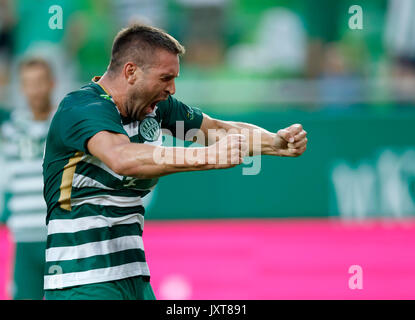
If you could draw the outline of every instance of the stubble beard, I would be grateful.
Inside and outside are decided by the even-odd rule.
[[[126,109],[127,117],[130,119],[134,120],[139,121],[141,111],[145,107],[141,105],[143,104],[142,99],[140,99],[141,95],[139,91],[136,90],[131,92],[131,93],[127,98],[126,105]]]
[[[149,112],[145,110],[150,106],[151,106],[157,97],[157,95],[151,93],[144,90],[136,89],[129,94],[127,98],[126,106],[126,110],[128,118],[139,121],[141,121],[145,118],[148,113]]]

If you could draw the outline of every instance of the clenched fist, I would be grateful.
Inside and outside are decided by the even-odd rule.
[[[279,130],[276,135],[274,141],[274,146],[275,150],[279,156],[292,157],[297,157],[303,154],[306,149],[308,140],[306,136],[307,136],[307,132],[303,128],[301,124],[294,124],[286,128]]]
[[[223,168],[229,168],[233,167],[242,163],[244,155],[246,155],[248,147],[245,136],[240,134],[231,134],[226,136],[216,143],[208,148],[208,164],[215,164],[214,168],[220,169]]]

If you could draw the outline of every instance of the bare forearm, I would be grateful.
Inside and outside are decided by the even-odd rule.
[[[253,155],[269,155],[289,157],[296,157],[300,155],[305,151],[307,143],[306,133],[301,124],[294,124],[286,128],[278,130],[276,133],[272,133],[258,126],[248,123],[229,121],[224,121],[212,118],[205,114],[200,129],[200,136],[196,136],[197,140],[205,143],[205,145],[209,145],[226,136],[232,134],[239,134],[245,136],[248,150],[244,150],[244,154]]]
[[[121,134],[117,134],[105,131],[101,131],[95,135],[88,141],[87,148],[90,153],[99,159],[113,171],[119,175],[136,177],[142,179],[146,179],[155,178],[174,173],[180,172],[230,168],[242,163],[243,159],[241,150],[245,149],[245,138],[241,135],[229,135],[224,139],[209,147],[191,148],[171,147],[155,146],[147,144],[131,143],[126,135]]]
[[[228,134],[241,134],[245,136],[248,143],[249,148],[248,153],[250,156],[255,155],[278,155],[276,151],[273,147],[275,136],[275,134],[268,131],[258,126],[252,124],[240,122],[226,121],[218,121],[218,130],[215,131],[215,135],[208,135],[208,144],[214,143],[217,135],[220,138]]]
[[[208,148],[191,148],[169,147],[155,146],[143,144],[127,144],[119,147],[116,151],[120,160],[117,170],[119,174],[127,176],[132,176],[143,179],[148,178],[154,178],[163,176],[174,173],[190,171],[209,170],[215,167],[208,163]]]

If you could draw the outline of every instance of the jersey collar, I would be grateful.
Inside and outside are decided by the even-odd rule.
[[[100,94],[100,98],[101,97],[112,102],[116,108],[116,109],[120,116],[123,124],[126,124],[132,122],[132,120],[121,115],[121,114],[111,95],[109,93],[104,86],[97,82],[101,79],[101,76],[94,76],[91,80],[93,84],[97,85],[101,92],[105,92],[102,94]]]
[[[101,97],[107,100],[112,101],[115,105],[115,103],[112,97],[109,93],[104,86],[97,82],[100,80],[101,76],[94,76],[91,81],[95,84],[99,86],[99,88],[106,94],[100,94]],[[118,111],[118,108],[117,109]]]

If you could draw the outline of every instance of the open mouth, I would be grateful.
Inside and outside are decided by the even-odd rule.
[[[153,112],[157,104],[158,103],[163,100],[157,100],[153,102],[149,105],[150,106],[145,107],[144,111],[145,115],[147,115]]]
[[[169,97],[166,97],[166,98],[154,100],[154,101],[144,108],[142,113],[144,117],[154,112],[156,105],[162,101],[166,100]]]
[[[153,112],[156,106],[159,101],[154,101],[156,102],[151,103],[149,107],[148,106],[149,112],[149,113]]]

